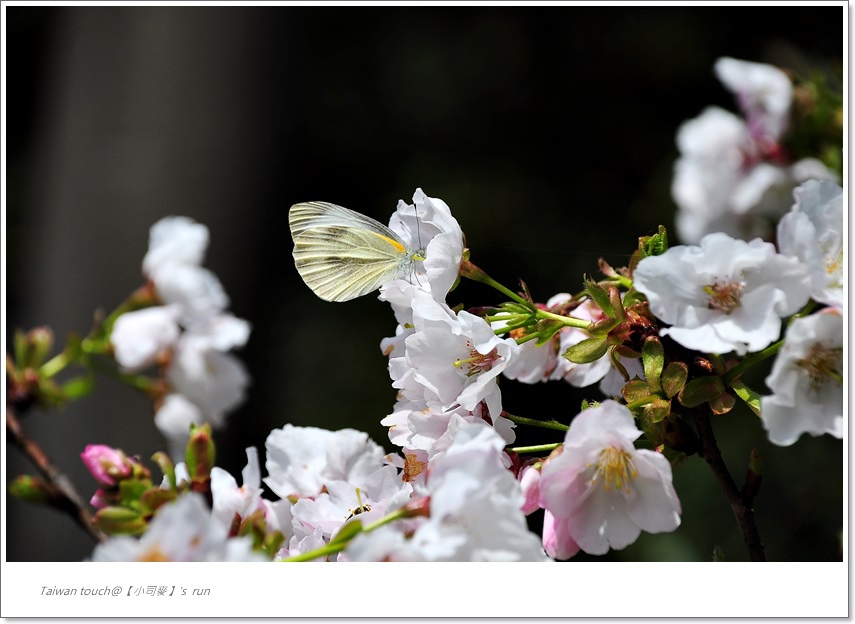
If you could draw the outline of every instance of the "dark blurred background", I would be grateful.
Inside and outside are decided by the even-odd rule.
[[[842,64],[844,7],[416,7],[7,7],[7,294],[7,342],[16,327],[51,326],[60,344],[69,332],[87,333],[95,309],[111,310],[142,282],[141,265],[151,224],[164,215],[185,214],[207,225],[212,236],[206,263],[220,278],[232,300],[231,311],[254,325],[249,344],[239,352],[254,378],[248,401],[217,435],[218,464],[239,478],[247,445],[262,449],[268,432],[287,423],[364,430],[392,451],[380,422],[395,400],[378,342],[396,329],[390,308],[371,296],[343,304],[324,303],[306,288],[294,270],[286,212],[293,202],[331,200],[386,222],[400,198],[410,202],[416,187],[447,202],[463,228],[475,262],[509,287],[522,277],[537,299],[580,289],[583,272],[596,276],[599,255],[621,267],[641,236],[672,225],[675,207],[669,195],[677,126],[711,104],[736,110],[732,97],[713,76],[712,63],[722,55],[804,69]],[[736,481],[742,483],[749,451],[759,449],[767,472],[755,506],[760,530],[772,560],[839,560],[843,514],[843,443],[829,438],[805,438],[783,450],[769,444],[758,420],[746,410],[734,410],[713,423]],[[86,443],[105,443],[146,458],[164,446],[145,398],[104,377],[93,395],[58,412],[31,411],[22,423],[89,498],[95,487],[78,458]],[[684,507],[683,526],[671,535],[643,535],[633,546],[604,558],[616,560],[710,560],[717,544],[728,559],[747,560],[733,517],[705,464],[695,456],[675,469],[675,483]],[[93,544],[67,517],[6,497],[7,561],[75,561],[90,556]],[[528,387],[506,382],[502,385],[505,409],[524,416],[569,420],[586,394],[563,383]],[[449,301],[491,305],[502,299],[487,288],[465,284]],[[7,447],[7,478],[34,471],[14,447]],[[753,379],[760,389],[767,370]]]

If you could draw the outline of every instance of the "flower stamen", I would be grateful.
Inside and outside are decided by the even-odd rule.
[[[818,343],[813,345],[807,356],[796,363],[807,372],[811,382],[811,388],[818,392],[829,379],[842,385],[842,348],[830,348]]]
[[[729,315],[732,311],[741,306],[741,296],[745,285],[745,281],[735,281],[716,279],[715,283],[704,286],[703,290],[709,296],[708,303],[708,308],[717,310]]]
[[[633,462],[631,454],[624,450],[613,447],[607,447],[600,452],[598,461],[595,467],[595,471],[590,483],[593,487],[600,478],[606,491],[617,490],[622,490],[627,494],[631,493],[630,483],[638,474]]]
[[[482,354],[474,348],[471,341],[467,340],[467,347],[469,351],[469,358],[455,360],[452,365],[456,368],[466,367],[466,376],[469,377],[481,372],[489,371],[497,360],[502,359],[495,348],[486,354]]]

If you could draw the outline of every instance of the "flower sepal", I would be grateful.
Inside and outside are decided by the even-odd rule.
[[[93,519],[93,524],[105,533],[109,535],[140,535],[146,531],[148,524],[143,514],[139,511],[127,507],[112,506],[101,509],[97,512]]]

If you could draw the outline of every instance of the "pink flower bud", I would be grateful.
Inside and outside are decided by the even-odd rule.
[[[87,445],[85,449],[81,454],[81,458],[87,468],[98,483],[108,486],[115,486],[119,480],[132,475],[132,465],[130,461],[121,451],[105,445]]]

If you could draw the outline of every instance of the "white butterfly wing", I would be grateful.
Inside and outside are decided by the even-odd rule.
[[[354,211],[328,202],[306,202],[293,205],[289,213],[289,223],[293,239],[310,228],[326,226],[337,226],[367,229],[394,240],[403,246],[405,246],[398,235],[386,226],[376,220]]]
[[[408,271],[412,262],[412,252],[407,249],[396,234],[375,220],[345,208],[324,202],[310,202],[293,206],[289,214],[290,225],[295,244],[293,253],[296,268],[307,285],[323,300],[338,302],[345,301],[367,294]]]

